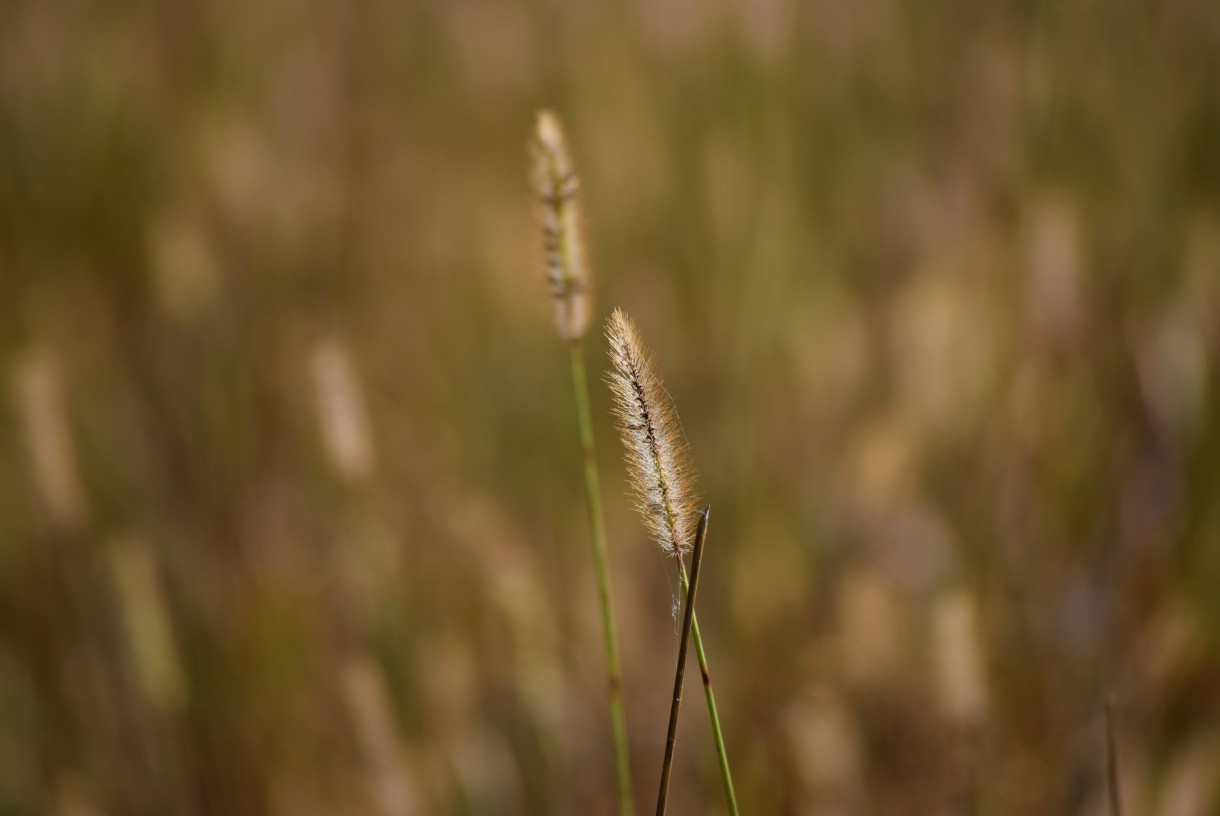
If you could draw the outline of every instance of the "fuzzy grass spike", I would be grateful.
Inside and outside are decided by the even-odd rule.
[[[630,481],[639,511],[653,537],[668,555],[679,557],[689,551],[691,544],[691,525],[697,511],[690,454],[676,413],[632,320],[617,308],[609,321],[608,333],[612,370],[610,384],[615,397],[615,413],[625,448]]]
[[[550,111],[544,110],[538,114],[532,150],[534,191],[539,201],[540,219],[543,231],[546,271],[554,303],[554,317],[558,331],[564,339],[575,340],[584,336],[590,317],[590,279],[583,233],[583,221],[579,190],[579,178],[575,172],[563,127],[558,117]]]

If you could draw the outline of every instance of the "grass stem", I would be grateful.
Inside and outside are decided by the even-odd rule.
[[[1109,816],[1122,816],[1123,812],[1121,798],[1118,765],[1116,728],[1113,698],[1106,697],[1104,708],[1105,712],[1106,746],[1106,772],[1108,796]]]
[[[600,609],[608,683],[608,697],[620,800],[620,815],[630,816],[634,813],[629,752],[622,688],[622,678],[616,628],[613,613],[607,546],[590,407],[582,341],[576,337],[570,341],[571,363],[581,445],[583,454],[583,466],[589,524]]]
[[[700,668],[719,765],[721,779],[730,816],[738,816],[738,809],[725,745],[711,681],[709,669],[696,614],[692,610],[691,619],[691,634]],[[679,559],[679,575],[682,593],[689,593],[689,582],[684,565]]]
[[[710,507],[706,507],[701,514],[696,534],[691,566],[690,588],[686,595],[686,605],[680,639],[675,676],[675,682],[667,733],[666,743],[658,796],[657,816],[665,816],[669,786],[676,741],[676,733],[682,694],[689,639],[693,621],[694,606],[700,568],[705,540]]]

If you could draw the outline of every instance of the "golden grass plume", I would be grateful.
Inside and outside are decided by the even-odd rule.
[[[534,190],[540,203],[539,210],[543,232],[546,270],[555,306],[555,322],[561,336],[569,340],[579,339],[585,334],[590,316],[590,278],[586,256],[581,206],[578,194],[579,184],[560,119],[550,110],[538,112],[532,148]]]
[[[622,310],[616,308],[607,325],[612,370],[608,377],[617,404],[614,411],[625,448],[630,481],[637,500],[637,506],[654,538],[669,555],[679,556],[688,551],[692,542],[690,533],[697,511],[693,469],[687,444],[675,410],[632,321]]]

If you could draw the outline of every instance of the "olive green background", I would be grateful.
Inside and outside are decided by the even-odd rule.
[[[615,813],[602,661],[566,350],[552,329],[525,151],[535,110],[550,105],[565,119],[582,180],[596,287],[590,364],[638,804],[646,810],[659,772],[676,644],[673,573],[632,512],[610,416],[601,323],[616,304],[635,317],[680,412],[712,514],[699,608],[742,809],[748,814],[1104,813],[1104,698],[1114,696],[1127,812],[1163,816],[1220,810],[1220,5],[1204,0],[1042,2],[762,0],[582,2],[12,0],[0,6],[0,755],[0,814]],[[723,805],[697,678],[689,678],[671,800],[673,813],[720,813]]]

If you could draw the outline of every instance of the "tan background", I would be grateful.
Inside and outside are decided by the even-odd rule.
[[[0,362],[6,379],[0,438],[0,813],[612,813],[614,798],[600,649],[566,354],[552,331],[527,178],[526,143],[536,107],[551,105],[565,118],[584,182],[600,324],[616,304],[635,316],[679,407],[713,515],[699,603],[743,813],[1102,813],[1102,698],[1115,694],[1129,813],[1176,816],[1220,809],[1220,424],[1220,6],[1208,0],[1037,2],[764,0],[596,2],[125,2],[18,0],[0,5]],[[638,801],[651,802],[659,768],[675,645],[671,573],[631,512],[602,377],[605,343],[594,330],[589,347]],[[722,804],[697,677],[689,678],[671,812],[716,813]]]

